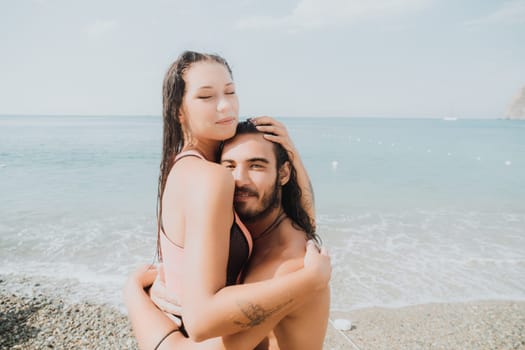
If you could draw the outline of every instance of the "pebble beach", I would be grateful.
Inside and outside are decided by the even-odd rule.
[[[397,308],[368,308],[344,313],[332,312],[331,319],[343,318],[352,320],[352,329],[341,334],[330,326],[325,344],[325,349],[368,349],[372,350],[387,349],[501,349],[525,349],[525,302],[501,301],[475,301],[477,302],[424,304]]]
[[[352,320],[352,328],[347,331],[337,331],[330,323],[324,348],[328,350],[351,349],[525,349],[525,302],[511,301],[480,301],[461,303],[427,304],[396,308],[371,308],[342,312],[332,311],[331,320],[342,318]],[[22,278],[9,275],[0,275],[0,349],[137,349],[127,318],[119,309],[114,306],[68,300],[66,291],[57,292],[57,286],[46,283],[44,278]]]

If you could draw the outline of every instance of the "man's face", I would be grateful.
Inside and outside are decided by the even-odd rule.
[[[245,134],[234,137],[235,138],[225,144],[223,150],[221,157],[221,164],[225,166],[231,170],[235,180],[235,185],[234,206],[240,218],[246,222],[252,222],[264,217],[280,205],[280,197],[281,191],[276,164],[276,160],[272,142],[265,139],[261,133],[255,134]]]

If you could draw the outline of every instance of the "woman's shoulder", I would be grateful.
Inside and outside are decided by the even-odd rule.
[[[177,163],[175,171],[172,178],[167,178],[169,183],[166,187],[170,186],[170,197],[184,204],[183,209],[187,216],[186,220],[201,221],[200,214],[212,212],[221,212],[224,210],[225,219],[229,215],[233,216],[233,197],[235,184],[233,177],[230,171],[222,166],[214,163],[196,158],[192,159],[184,159],[184,163]]]
[[[226,186],[231,186],[233,189],[234,181],[230,171],[221,165],[195,157],[186,157],[188,158],[181,159],[173,168],[168,178],[168,182],[176,182],[183,186],[189,186],[198,185],[204,187],[210,188]]]

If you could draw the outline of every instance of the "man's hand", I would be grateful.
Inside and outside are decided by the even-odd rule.
[[[151,265],[143,265],[139,267],[130,274],[127,279],[126,284],[134,288],[138,286],[144,289],[150,287],[153,283],[157,274],[157,270],[156,266],[149,264]]]
[[[158,267],[156,277],[149,291],[150,298],[157,307],[161,310],[174,322],[180,327],[182,323],[180,318],[174,315],[182,315],[182,309],[178,300],[174,296],[169,293],[165,285],[164,270],[162,262]]]

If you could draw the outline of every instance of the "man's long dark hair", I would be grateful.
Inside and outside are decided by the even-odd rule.
[[[273,143],[276,160],[277,171],[288,161],[290,164],[290,177],[288,182],[282,187],[281,198],[281,205],[285,213],[292,221],[292,222],[306,233],[308,239],[312,239],[321,244],[320,238],[315,231],[314,218],[311,218],[303,206],[301,201],[302,191],[298,183],[296,170],[292,163],[288,153],[283,146],[277,143]],[[252,122],[248,120],[237,123],[236,135],[249,134],[256,134],[261,133]]]

